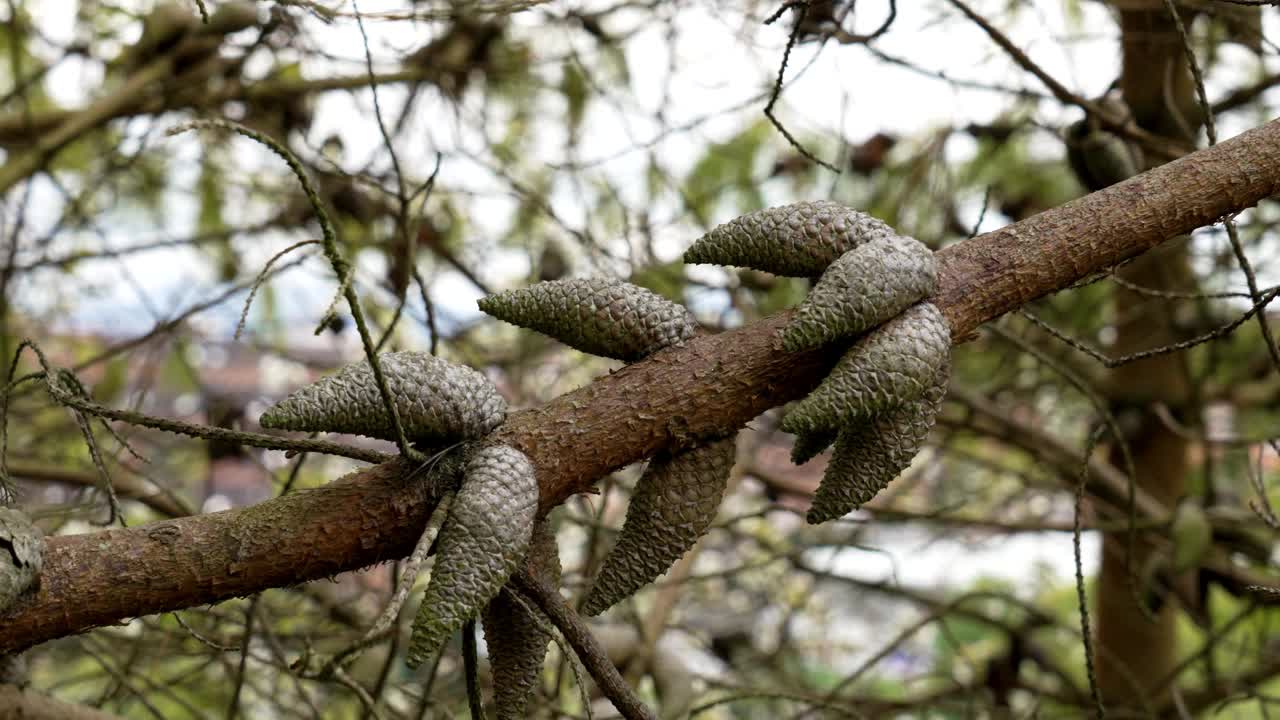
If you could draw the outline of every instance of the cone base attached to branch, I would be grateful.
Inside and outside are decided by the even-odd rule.
[[[416,667],[495,597],[529,551],[539,493],[533,466],[522,452],[505,445],[495,444],[478,448],[467,463],[464,479],[440,533],[436,560],[413,627],[407,657],[410,667]]]
[[[859,339],[844,355],[819,386],[787,414],[782,423],[782,430],[799,435],[814,434],[855,425],[924,395],[932,384],[939,369],[946,365],[951,344],[950,329],[940,311],[930,303],[919,303]]]
[[[22,512],[13,508],[0,508],[0,614],[13,605],[25,594],[36,586],[42,569],[45,544],[43,532]]]

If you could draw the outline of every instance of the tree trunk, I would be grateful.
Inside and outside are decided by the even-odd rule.
[[[1177,606],[1170,597],[1156,601],[1154,616],[1138,604],[1146,592],[1139,579],[1154,550],[1142,541],[1129,548],[1127,535],[1119,533],[1104,537],[1096,597],[1098,685],[1107,707],[1161,705],[1153,695],[1176,665]],[[1174,353],[1124,365],[1110,372],[1107,391],[1113,415],[1121,418],[1136,470],[1137,486],[1171,509],[1183,495],[1190,466],[1188,441],[1155,416],[1154,407],[1163,405],[1179,416],[1189,408],[1190,386],[1185,354]],[[1154,0],[1150,8],[1121,11],[1123,66],[1119,88],[1137,123],[1144,129],[1191,146],[1202,120],[1178,28],[1162,0]],[[1113,296],[1115,343],[1111,353],[1121,355],[1180,341],[1169,301],[1120,287]],[[1188,236],[1174,238],[1117,273],[1134,285],[1159,290],[1195,290],[1187,258]],[[1117,468],[1125,466],[1118,446],[1111,451]],[[1183,22],[1189,26],[1192,18],[1184,14]],[[1148,161],[1144,170],[1160,163]]]

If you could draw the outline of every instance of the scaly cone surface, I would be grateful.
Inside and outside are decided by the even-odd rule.
[[[860,334],[898,315],[914,304],[933,293],[936,287],[936,272],[932,251],[913,238],[897,237],[871,240],[847,252],[830,265],[804,301],[798,306],[794,317],[783,332],[783,348],[792,352],[818,347],[846,337]]]
[[[540,675],[550,637],[530,613],[531,609],[518,601],[509,587],[505,587],[486,607],[483,617],[483,625],[492,673],[498,720],[522,720],[527,717],[526,707]],[[558,587],[560,580],[561,568],[555,534],[545,518],[536,524],[525,566],[533,576],[553,587]]]
[[[936,374],[926,393],[919,399],[909,402],[893,411],[879,415],[860,425],[841,431],[836,441],[835,450],[807,515],[807,522],[816,524],[845,515],[871,499],[910,465],[932,427],[946,392],[950,371],[945,364]]]
[[[698,325],[689,310],[648,290],[617,279],[600,277],[547,281],[522,289],[507,291],[481,299],[478,304],[482,311],[501,320],[542,333],[583,352],[631,362],[695,335]]]
[[[937,371],[947,363],[950,349],[950,329],[943,314],[932,303],[919,303],[860,338],[842,357],[818,387],[787,414],[781,426],[784,431],[800,435],[813,434],[854,425],[924,395],[934,381]]]
[[[415,667],[437,650],[455,631],[472,618],[498,593],[528,552],[538,503],[538,486],[533,465],[523,453],[506,445],[496,444],[478,448],[467,463],[464,477],[439,536],[436,561],[413,626],[407,657],[410,667]]]
[[[891,227],[871,216],[830,201],[811,201],[755,211],[718,226],[696,241],[684,254],[684,262],[748,267],[784,276],[816,277],[844,253],[871,240],[894,240],[900,238]]]
[[[380,354],[379,360],[407,436],[412,440],[430,443],[444,443],[482,437],[502,423],[506,415],[507,405],[495,386],[480,372],[424,353],[408,351]],[[350,433],[390,440],[395,440],[393,428],[369,364],[362,361],[343,367],[336,373],[299,389],[263,413],[259,421],[263,428],[311,432],[320,431]]]
[[[41,571],[45,546],[44,536],[41,530],[21,511],[11,508],[0,508],[0,613],[7,609],[35,584]]]
[[[587,615],[599,614],[659,576],[687,552],[706,531],[716,514],[734,462],[736,445],[733,437],[688,449],[675,455],[661,455],[653,458],[638,482],[617,542],[607,557],[582,607],[582,612]]]
[[[794,442],[791,454],[791,461],[797,465],[803,464],[825,451],[835,440],[838,434],[837,430],[824,430],[813,433],[797,435]]]

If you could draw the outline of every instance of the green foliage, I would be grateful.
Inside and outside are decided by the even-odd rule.
[[[566,101],[566,124],[572,142],[575,142],[585,116],[588,102],[590,98],[590,87],[582,67],[576,58],[571,57],[566,59],[562,65],[560,90]]]
[[[629,281],[635,285],[649,290],[675,303],[684,302],[684,292],[687,282],[684,272],[684,263],[677,260],[667,263],[655,264],[635,270],[632,274]]]
[[[536,53],[531,45],[504,37],[497,41],[489,51],[489,71],[486,75],[486,88],[496,99],[500,99],[515,107],[529,108],[533,106],[543,85],[533,74],[536,58]]]
[[[200,173],[197,184],[197,193],[199,201],[197,228],[200,233],[209,233],[221,231],[225,226],[222,213],[225,201],[224,188],[226,180],[220,155],[214,148],[208,148],[203,152],[200,167]]]
[[[128,381],[129,362],[126,356],[118,356],[108,360],[105,364],[102,377],[92,388],[92,397],[100,403],[110,404],[117,400],[126,388]]]
[[[1055,207],[1077,197],[1082,192],[1078,183],[1060,155],[1042,155],[1033,151],[1032,142],[1034,136],[1029,133],[1016,133],[1006,139],[999,140],[985,137],[979,140],[977,152],[971,159],[951,169],[957,186],[973,188],[980,191],[990,187],[992,208],[1013,215],[1015,220],[1045,209]],[[997,120],[1017,126],[1024,122],[1021,111]]]
[[[31,52],[31,17],[28,10],[29,6],[24,4],[8,5],[8,10],[17,14],[0,25],[0,87],[6,88],[5,92],[17,85],[19,81],[39,76],[46,68],[45,63]],[[36,82],[23,94],[21,103],[10,100],[12,108],[24,107],[34,111],[50,109],[54,106],[41,82]],[[20,73],[16,78],[14,74],[15,64]]]
[[[544,169],[540,171],[534,171],[531,177],[521,179],[526,191],[521,193],[518,206],[503,237],[505,244],[521,247],[525,247],[529,237],[537,235],[548,223],[546,204],[553,185],[551,173]],[[514,164],[519,158],[517,153],[511,157]],[[495,154],[509,151],[495,148]],[[523,142],[522,136],[518,141]],[[513,148],[510,152],[516,153]]]
[[[759,209],[765,204],[756,170],[762,150],[774,131],[766,120],[761,119],[750,125],[728,140],[710,145],[685,178],[683,194],[696,221],[704,226],[709,226],[719,204],[727,196],[735,198],[734,208],[743,211]]]

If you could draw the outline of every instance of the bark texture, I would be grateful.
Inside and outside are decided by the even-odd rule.
[[[0,621],[0,654],[125,618],[193,606],[323,577],[409,554],[437,498],[420,476],[405,483],[409,467],[398,460],[351,474],[323,488],[295,493],[247,508],[85,535],[50,538],[40,592]],[[796,353],[780,352],[778,335],[793,313],[785,312],[730,332],[695,338],[682,347],[665,350],[537,408],[513,414],[493,438],[522,450],[537,467],[542,514],[609,472],[663,450],[685,449],[701,439],[724,436],[770,408],[808,394],[842,353],[839,347]],[[1214,147],[1011,226],[950,246],[937,253],[941,283],[933,302],[944,312],[959,342],[981,324],[1184,233],[1280,192],[1280,122],[1273,122]]]

